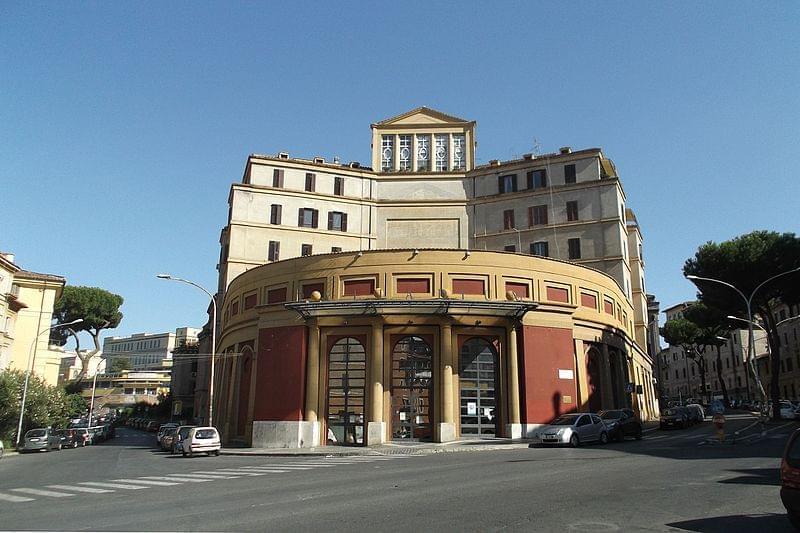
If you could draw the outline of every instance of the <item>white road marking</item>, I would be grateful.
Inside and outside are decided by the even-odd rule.
[[[80,485],[85,485],[102,487],[118,489],[135,490],[148,488],[150,487],[140,485],[126,484],[115,483],[101,482],[81,482]]]
[[[19,502],[34,501],[34,499],[25,497],[7,494],[0,493],[0,500],[12,502]]]
[[[168,481],[187,482],[206,482],[212,480],[206,479],[193,478],[187,477],[185,478],[177,477],[179,475],[172,474],[168,476],[147,476],[140,479],[163,481]]]
[[[63,490],[80,492],[91,493],[102,493],[113,492],[112,490],[104,489],[89,487],[61,485],[48,485],[48,488],[59,489]]]
[[[140,478],[136,479],[117,479],[112,481],[127,483],[132,483],[149,485],[162,486],[178,485],[178,482],[168,482],[162,481],[146,480]]]
[[[201,474],[195,473],[185,474],[169,474],[182,477],[190,477],[208,479],[212,480],[221,479],[233,479],[237,476],[220,475],[212,474]]]
[[[219,469],[219,470],[208,472],[198,472],[201,473],[224,474],[254,476],[259,476],[265,474],[255,471],[251,471],[231,469]]]
[[[277,464],[275,465],[266,466],[258,467],[241,467],[249,469],[254,468],[268,468],[273,467],[290,470],[294,471],[295,470],[310,470],[314,468],[311,466],[297,466],[281,464]]]
[[[28,488],[15,488],[10,490],[12,491],[41,496],[55,497],[59,498],[64,497],[74,496],[74,494],[67,493],[63,492],[50,491],[38,489]]]

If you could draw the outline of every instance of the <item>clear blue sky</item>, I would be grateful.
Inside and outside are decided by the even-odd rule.
[[[800,152],[800,2],[639,2],[555,3],[513,2],[279,3],[126,2],[2,2],[0,12],[0,250],[14,252],[23,268],[64,275],[69,283],[104,287],[125,297],[123,322],[113,335],[162,331],[203,322],[206,301],[199,291],[153,277],[165,271],[215,287],[219,232],[226,222],[228,186],[240,180],[247,154],[286,151],[298,156],[338,156],[345,160],[369,161],[370,123],[424,105],[477,121],[478,160],[508,159],[531,150],[536,137],[543,151],[600,146],[615,162],[644,233],[648,289],[666,306],[694,296],[693,286],[681,277],[681,264],[706,240],[722,240],[756,229],[797,232]]]

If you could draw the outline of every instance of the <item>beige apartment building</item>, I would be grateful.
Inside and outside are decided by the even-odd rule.
[[[30,364],[32,371],[49,384],[57,385],[62,352],[56,348],[49,346],[49,334],[44,331],[52,324],[54,303],[61,294],[66,282],[64,277],[27,271],[15,264],[13,254],[0,254],[0,336],[0,370],[11,368],[26,370]]]
[[[798,330],[800,330],[800,304],[791,305],[781,304],[776,313],[778,331],[780,346],[780,365],[779,386],[781,398],[789,400],[800,400],[800,343]],[[770,382],[772,371],[767,350],[759,354],[758,364],[766,388]]]
[[[179,327],[173,332],[155,333],[139,333],[128,336],[119,336],[105,337],[103,343],[102,358],[107,360],[106,368],[110,371],[115,359],[126,359],[130,362],[131,370],[138,371],[142,370],[161,369],[164,361],[172,359],[172,352],[178,347],[197,342],[197,336],[201,329],[189,327]]]

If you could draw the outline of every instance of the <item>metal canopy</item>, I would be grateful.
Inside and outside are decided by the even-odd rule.
[[[536,308],[539,303],[514,301],[483,301],[448,299],[402,300],[377,299],[371,300],[365,300],[311,301],[305,301],[286,303],[285,307],[298,313],[305,319],[313,317],[342,316],[364,316],[413,314],[430,315],[466,315],[508,317],[520,320],[527,312]]]

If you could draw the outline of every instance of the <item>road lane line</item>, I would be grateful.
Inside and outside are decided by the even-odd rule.
[[[134,490],[149,488],[149,487],[141,485],[123,484],[118,483],[100,482],[81,482],[80,485],[98,486],[99,487],[119,489]]]
[[[174,474],[166,476],[146,476],[140,479],[154,480],[159,481],[166,481],[189,482],[205,482],[212,481],[208,479],[192,478],[181,478]]]
[[[116,482],[130,483],[150,485],[159,486],[168,486],[181,484],[178,482],[167,482],[163,481],[147,480],[138,478],[136,479],[118,479],[112,480]]]
[[[48,485],[48,488],[59,489],[63,490],[80,492],[91,493],[104,493],[113,492],[112,490],[104,489],[89,487],[85,487],[74,485],[75,486],[59,485]]]
[[[261,467],[251,467],[246,470],[249,471],[255,472],[274,473],[285,473],[291,471],[288,469],[273,468]]]
[[[57,498],[65,497],[74,496],[74,494],[66,493],[62,492],[50,491],[38,489],[28,488],[15,488],[9,490],[13,491],[40,496],[56,497]]]
[[[206,475],[210,477],[229,479],[235,479],[241,476],[243,474],[225,474],[217,472],[207,471],[195,471],[191,474],[196,475]]]
[[[0,500],[4,501],[15,502],[15,503],[20,502],[33,501],[36,499],[26,497],[7,494],[0,493]]]

